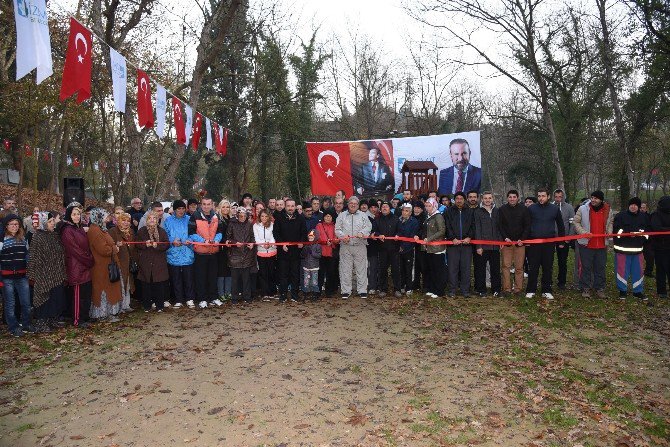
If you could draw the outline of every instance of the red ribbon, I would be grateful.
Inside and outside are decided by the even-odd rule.
[[[581,239],[601,238],[636,237],[653,236],[670,235],[670,231],[660,231],[658,232],[644,232],[601,234],[585,234],[548,238],[530,239],[520,241],[524,245],[563,242]],[[385,240],[416,243],[422,245],[459,245],[450,240],[441,240],[426,242],[412,238],[397,236],[388,236],[383,238]],[[328,242],[318,241],[313,242],[303,241],[301,242],[281,242],[267,243],[263,242],[241,243],[242,246],[253,245],[287,246],[321,244],[324,245]],[[468,245],[486,245],[513,246],[518,244],[518,240],[509,242],[501,241],[483,240],[471,239]],[[238,243],[212,243],[192,242],[188,245],[195,246],[215,246],[238,247]],[[366,236],[362,237],[356,236],[348,239],[363,239],[382,240],[380,236]],[[133,242],[122,242],[127,245],[136,244],[146,244],[146,241],[137,241]],[[332,239],[330,243],[340,243],[342,239]],[[156,244],[173,244],[169,242],[156,242]]]

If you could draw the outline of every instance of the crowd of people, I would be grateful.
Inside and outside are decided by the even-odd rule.
[[[113,213],[73,202],[62,213],[37,210],[22,220],[12,198],[5,199],[0,216],[0,264],[5,321],[11,334],[18,337],[27,332],[46,332],[69,323],[85,328],[93,321],[118,322],[120,314],[132,311],[131,298],[140,302],[144,312],[172,309],[218,307],[224,304],[277,299],[282,302],[371,295],[395,297],[420,293],[432,297],[471,296],[471,275],[474,271],[474,293],[480,296],[504,297],[523,293],[527,299],[540,297],[553,300],[554,258],[558,260],[557,288],[568,288],[568,261],[571,247],[575,257],[572,285],[586,297],[605,297],[607,249],[612,244],[615,264],[614,275],[620,299],[626,299],[631,288],[634,298],[650,303],[643,291],[644,275],[652,277],[655,264],[657,297],[667,299],[667,285],[670,278],[670,234],[650,236],[645,232],[670,232],[670,196],[661,197],[654,213],[635,196],[622,211],[615,213],[601,191],[595,191],[574,207],[566,201],[564,191],[540,189],[536,195],[522,199],[517,190],[510,190],[499,207],[492,192],[466,192],[440,196],[435,192],[415,198],[408,189],[390,200],[347,198],[343,192],[302,202],[286,197],[262,201],[244,193],[239,203],[224,199],[216,204],[211,198],[176,200],[169,209],[154,201],[146,211],[140,198],[132,199],[130,208],[115,207]],[[590,234],[637,233],[633,236],[605,238]],[[550,238],[584,234],[584,239],[554,241]],[[525,244],[530,239],[547,241]]]

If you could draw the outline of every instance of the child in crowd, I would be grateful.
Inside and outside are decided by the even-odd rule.
[[[308,240],[310,243],[304,246],[301,253],[303,274],[303,293],[305,298],[309,298],[314,301],[318,300],[320,293],[318,280],[319,274],[319,264],[322,253],[322,247],[317,243],[313,243],[319,238],[319,234],[317,230],[311,230],[308,234]]]

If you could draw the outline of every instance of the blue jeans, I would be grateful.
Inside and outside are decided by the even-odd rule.
[[[318,284],[318,276],[319,270],[308,270],[302,269],[304,277],[303,278],[303,292],[308,293],[318,293],[320,292]]]
[[[16,318],[15,311],[16,300],[15,299],[15,292],[18,297],[18,301],[21,308],[21,323],[24,328],[29,328],[31,320],[30,297],[29,283],[27,277],[22,277],[18,278],[3,278],[4,287],[3,288],[4,304],[5,318],[8,324],[10,332],[12,332],[19,328],[19,324]]]
[[[217,286],[219,297],[226,295],[231,295],[232,279],[232,277],[217,277]]]

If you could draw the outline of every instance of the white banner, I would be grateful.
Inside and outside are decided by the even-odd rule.
[[[187,148],[190,142],[193,122],[193,113],[192,108],[188,105],[185,106],[186,118],[185,129],[186,141],[185,146],[186,144]]]
[[[17,81],[37,67],[36,83],[39,84],[53,73],[53,65],[48,24],[48,15],[45,0],[14,0],[15,17],[17,36],[16,63]]]
[[[111,70],[113,85],[113,94],[115,110],[122,113],[125,113],[126,105],[127,79],[126,59],[114,49],[110,47],[110,56]]]
[[[165,134],[166,108],[166,91],[164,87],[158,84],[156,86],[156,133],[160,139],[164,138]]]
[[[206,122],[206,148],[211,151],[213,147],[212,142],[212,131],[211,122],[209,118],[205,118]]]

